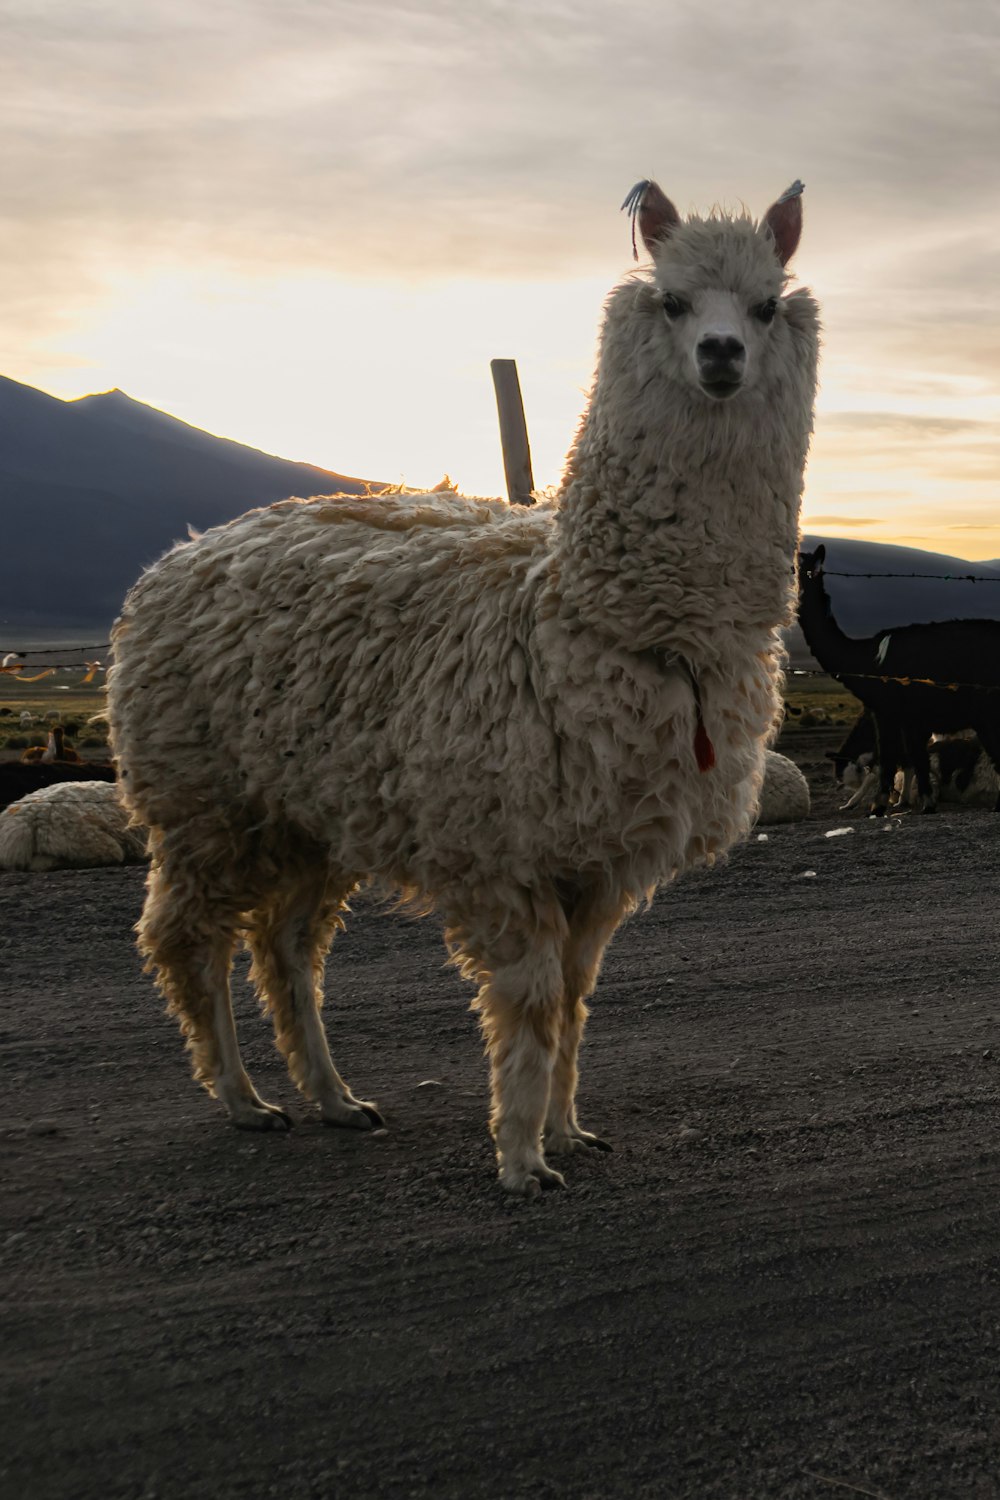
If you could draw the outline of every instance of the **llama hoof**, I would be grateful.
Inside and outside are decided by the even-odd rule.
[[[610,1143],[590,1132],[579,1129],[570,1132],[546,1134],[544,1141],[545,1154],[566,1154],[580,1150],[597,1150],[603,1152],[612,1152],[613,1148]]]
[[[287,1113],[275,1106],[268,1105],[262,1101],[245,1101],[234,1107],[230,1106],[230,1121],[238,1129],[264,1131],[289,1131],[292,1127],[292,1119]]]
[[[323,1123],[332,1127],[349,1128],[367,1131],[384,1128],[385,1122],[377,1108],[372,1102],[352,1101],[338,1101],[334,1106],[325,1106],[322,1111]]]
[[[501,1168],[500,1179],[503,1187],[509,1192],[517,1194],[530,1200],[536,1198],[543,1192],[567,1187],[564,1178],[560,1173],[550,1168],[541,1161],[528,1168]]]
[[[611,1153],[614,1149],[611,1143],[597,1136],[587,1132],[583,1133],[584,1144],[590,1148],[607,1153]]]
[[[919,812],[922,814],[936,814],[938,810],[936,804],[932,803],[928,803],[919,807]]]

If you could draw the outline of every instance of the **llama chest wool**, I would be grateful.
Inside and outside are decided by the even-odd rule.
[[[722,853],[747,830],[759,802],[764,744],[776,715],[780,677],[779,630],[791,614],[799,509],[815,386],[819,321],[809,293],[788,290],[785,266],[800,237],[802,184],[794,184],[758,223],[746,215],[682,219],[654,183],[641,183],[629,199],[652,265],[614,290],[605,308],[595,381],[554,502],[527,508],[439,493],[292,500],[260,510],[178,547],[138,581],[115,628],[108,706],[123,792],[132,815],[149,827],[151,867],[139,944],[186,1036],[196,1074],[241,1129],[286,1129],[289,1115],[257,1094],[241,1062],[227,988],[232,946],[241,934],[293,1080],[329,1124],[369,1130],[382,1116],[336,1072],[319,1017],[325,956],[352,894],[366,880],[442,917],[450,958],[473,984],[491,1066],[493,1130],[502,1185],[529,1198],[565,1182],[548,1158],[605,1145],[576,1118],[577,1051],[605,947],[621,922],[659,884]]]

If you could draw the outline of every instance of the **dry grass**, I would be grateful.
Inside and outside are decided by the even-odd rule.
[[[37,683],[21,683],[15,675],[0,675],[0,755],[17,756],[26,745],[45,743],[49,726],[48,713],[59,712],[61,724],[75,726],[68,738],[88,758],[100,759],[107,742],[106,727],[90,721],[106,711],[106,695],[103,673],[99,673],[92,684],[82,684],[83,668],[60,672]],[[32,712],[36,721],[30,728],[22,729],[19,720],[23,711]]]
[[[846,731],[854,722],[862,709],[861,703],[834,679],[823,675],[795,676],[790,674],[786,681],[784,699],[789,712],[784,725],[783,734],[824,725],[841,727]]]

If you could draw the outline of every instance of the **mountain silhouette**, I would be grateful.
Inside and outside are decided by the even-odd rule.
[[[292,462],[210,434],[115,390],[67,402],[0,376],[0,626],[23,633],[35,629],[93,628],[106,633],[126,592],[144,568],[190,530],[218,525],[253,507],[290,496],[364,491],[367,482],[306,464]]]
[[[91,629],[103,641],[126,592],[144,568],[189,532],[221,524],[253,507],[290,496],[365,491],[367,482],[307,464],[292,462],[210,434],[115,390],[67,402],[0,376],[0,627],[7,636]],[[915,621],[977,617],[1000,618],[1000,561],[972,563],[952,556],[862,540],[807,535],[802,545],[826,544],[828,585],[837,619],[848,634],[861,635]],[[786,636],[796,666],[810,658],[800,631],[794,627]],[[947,580],[866,578],[858,575],[882,573],[953,575]],[[967,574],[996,577],[997,584],[962,582]]]

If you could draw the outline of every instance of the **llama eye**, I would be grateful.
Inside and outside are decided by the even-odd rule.
[[[772,322],[776,313],[777,303],[777,299],[772,297],[765,302],[759,305],[753,309],[753,315],[760,321],[766,324]]]
[[[670,292],[663,294],[662,304],[667,317],[673,320],[678,318],[688,311],[688,305],[675,295]]]

